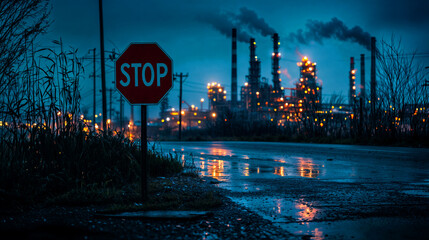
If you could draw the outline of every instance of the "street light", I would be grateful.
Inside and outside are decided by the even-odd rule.
[[[201,100],[201,112],[203,110],[203,106],[204,98],[201,98],[200,102]]]

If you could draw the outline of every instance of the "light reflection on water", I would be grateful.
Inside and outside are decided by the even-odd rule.
[[[216,144],[203,148],[196,148],[190,147],[171,149],[179,154],[181,160],[188,159],[192,159],[198,168],[199,166],[201,176],[207,176],[223,182],[221,186],[230,190],[239,192],[260,191],[260,186],[251,183],[246,180],[250,177],[259,177],[263,178],[276,177],[293,177],[318,178],[322,173],[323,165],[311,158],[300,157],[272,156],[259,155],[236,152],[221,145],[223,144]],[[263,198],[255,197],[241,197],[233,200],[252,209],[256,208],[259,213],[272,221],[282,223],[289,222],[289,224],[299,224],[298,229],[291,229],[296,234],[312,235],[312,239],[324,239],[323,228],[310,228],[309,224],[316,219],[320,210],[313,208],[311,203],[305,201],[305,199],[294,200],[264,196]]]
[[[321,210],[312,207],[310,202],[305,201],[304,199],[294,200],[275,197],[263,196],[260,197],[256,196],[250,197],[234,197],[231,199],[248,208],[255,209],[257,213],[276,224],[286,225],[291,224],[297,227],[287,229],[295,234],[304,235],[312,235],[312,239],[320,240],[324,238],[324,233],[322,228],[311,228],[309,224],[316,219]]]
[[[316,178],[319,176],[320,170],[318,169],[318,165],[314,164],[312,159],[310,158],[297,157],[299,173],[301,177]]]
[[[200,168],[200,172],[201,176],[209,176],[221,181],[225,181],[231,178],[232,175],[248,177],[263,173],[266,178],[267,175],[283,177],[289,176],[292,177],[298,176],[308,178],[318,178],[324,165],[316,164],[312,158],[296,157],[289,157],[287,158],[278,156],[272,159],[257,158],[258,163],[254,163],[253,159],[249,155],[234,153],[232,150],[222,146],[222,144],[215,144],[206,148],[195,148],[189,147],[189,149],[183,147],[177,148],[171,148],[172,151],[178,153],[183,165],[186,159],[191,159],[195,162],[196,166]],[[269,166],[261,165],[264,161],[272,161]],[[243,160],[249,160],[249,162],[240,162]],[[197,150],[196,152],[192,153],[192,150]],[[263,167],[263,171],[261,171],[261,167]]]

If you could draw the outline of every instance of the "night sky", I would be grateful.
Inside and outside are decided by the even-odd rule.
[[[214,81],[226,86],[228,100],[230,98],[231,54],[231,39],[225,34],[230,34],[230,24],[236,25],[242,37],[251,36],[256,39],[257,47],[256,52],[261,64],[262,76],[267,78],[271,82],[271,63],[272,43],[270,35],[274,31],[280,35],[281,69],[282,86],[289,87],[300,77],[296,63],[301,59],[300,55],[308,56],[311,61],[317,62],[319,79],[323,84],[323,96],[325,100],[333,93],[341,94],[347,100],[349,62],[350,57],[355,57],[358,72],[360,54],[366,54],[366,78],[369,83],[370,64],[369,60],[370,52],[365,46],[367,36],[376,36],[378,45],[382,39],[389,40],[393,34],[401,41],[406,53],[418,52],[416,60],[429,67],[429,0],[416,0],[404,1],[400,0],[320,1],[255,0],[239,1],[202,0],[164,1],[160,0],[134,1],[122,1],[104,0],[103,4],[104,12],[105,50],[110,51],[115,48],[121,53],[132,42],[157,42],[174,60],[174,72],[190,73],[184,85],[184,101],[200,107],[200,99],[205,98],[205,108],[207,108],[207,83]],[[66,46],[71,46],[78,49],[81,56],[93,56],[87,50],[94,48],[100,49],[99,30],[98,0],[54,0],[52,4],[51,18],[53,22],[47,34],[38,39],[40,46],[52,46],[52,40],[61,38]],[[248,71],[249,44],[241,41],[238,45],[238,87],[243,86]],[[88,78],[88,82],[82,82],[82,108],[92,109],[92,79]],[[173,89],[169,94],[170,106],[178,108],[179,84],[175,84]],[[106,65],[108,89],[113,87],[113,62],[107,60]],[[84,63],[87,77],[92,73],[92,60],[88,59]],[[156,117],[160,106],[149,107],[151,117]],[[101,96],[99,92],[97,111],[101,112]],[[339,28],[346,31],[346,35],[336,32]],[[125,112],[127,116],[129,108],[126,104]],[[97,88],[102,88],[99,80]],[[97,67],[98,75],[100,67],[98,62]],[[360,81],[359,71],[356,78]]]

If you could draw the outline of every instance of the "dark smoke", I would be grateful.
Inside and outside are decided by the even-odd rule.
[[[232,28],[237,28],[237,40],[245,43],[249,42],[250,36],[248,33],[249,30],[252,33],[259,33],[264,36],[268,36],[274,34],[275,30],[268,25],[263,18],[259,18],[257,14],[253,11],[243,7],[238,14],[230,12],[224,12],[212,13],[199,16],[198,19],[211,25],[225,36],[230,37],[232,33]]]
[[[362,27],[356,26],[350,29],[343,22],[336,18],[332,18],[331,21],[325,23],[320,21],[314,20],[309,20],[306,24],[306,31],[301,29],[296,32],[289,35],[288,40],[292,42],[298,42],[304,44],[308,44],[313,41],[323,44],[324,39],[334,38],[343,41],[349,41],[357,43],[369,50],[370,50],[370,41],[371,35],[367,32],[363,31]]]
[[[244,7],[240,8],[240,12],[236,17],[241,26],[247,26],[248,29],[253,32],[258,32],[264,36],[270,36],[274,34],[275,30],[268,25],[263,18],[259,18],[257,14],[255,12]]]
[[[249,42],[250,36],[249,34],[242,29],[237,27],[237,21],[235,21],[235,17],[233,16],[229,13],[224,12],[220,12],[218,13],[214,13],[206,14],[203,16],[199,16],[198,19],[211,25],[217,30],[224,35],[228,37],[231,37],[232,33],[232,28],[237,28],[237,40],[241,42]]]

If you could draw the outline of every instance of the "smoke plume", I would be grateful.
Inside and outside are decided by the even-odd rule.
[[[363,31],[362,27],[356,26],[350,29],[346,26],[342,21],[336,18],[332,18],[330,22],[323,22],[315,20],[309,20],[306,24],[306,31],[300,29],[296,32],[289,35],[287,39],[291,42],[298,42],[302,44],[308,44],[313,41],[323,44],[324,39],[334,38],[343,41],[349,41],[357,43],[369,50],[370,50],[370,41],[371,35],[367,32]]]
[[[242,6],[238,14],[231,12],[220,12],[207,14],[199,16],[198,15],[198,19],[211,25],[217,30],[225,36],[230,37],[232,33],[231,31],[232,27],[237,29],[237,41],[248,43],[251,35],[247,32],[258,33],[264,36],[268,36],[274,34],[275,30],[267,24],[263,18],[258,17],[258,15],[253,11]]]
[[[257,14],[255,12],[244,7],[240,8],[240,13],[235,16],[238,21],[240,26],[242,27],[246,26],[249,30],[253,32],[257,32],[264,36],[270,36],[274,34],[275,30],[267,24],[263,18],[259,18]]]

